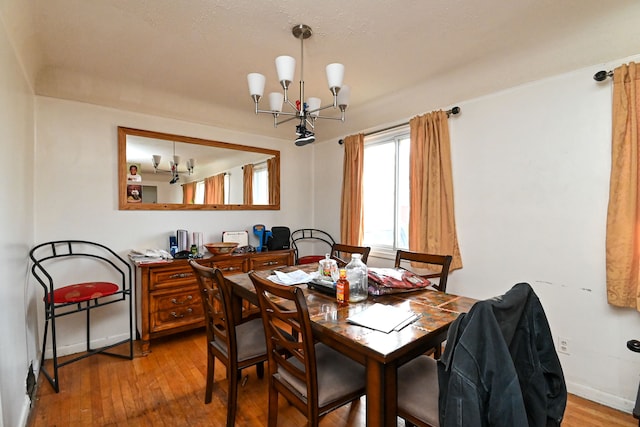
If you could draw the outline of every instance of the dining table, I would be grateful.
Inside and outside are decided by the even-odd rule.
[[[365,366],[366,370],[366,426],[397,426],[397,370],[399,366],[441,344],[445,339],[449,327],[460,313],[467,312],[476,301],[471,298],[438,291],[428,288],[406,292],[381,295],[371,295],[364,301],[356,303],[338,304],[334,297],[308,288],[306,284],[298,284],[304,291],[314,336],[318,340]],[[415,313],[418,318],[406,326],[387,333],[350,323],[347,319],[367,309],[376,303],[389,305]],[[224,277],[232,289],[234,304],[240,314],[242,308],[242,299],[258,305],[257,294],[247,272]],[[278,269],[283,272],[305,271],[309,273],[318,269],[316,263]],[[273,275],[273,270],[256,271],[259,276],[266,278]]]

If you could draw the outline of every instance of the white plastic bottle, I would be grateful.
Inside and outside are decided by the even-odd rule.
[[[367,267],[363,262],[361,258],[361,254],[357,254],[353,253],[351,257],[351,261],[346,265],[346,271],[347,279],[349,282],[350,291],[349,298],[349,302],[359,302],[367,299],[368,295],[368,272]]]

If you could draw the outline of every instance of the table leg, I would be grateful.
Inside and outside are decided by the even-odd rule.
[[[366,415],[368,427],[374,427],[395,426],[397,415],[397,372],[395,363],[383,364],[377,361],[371,359],[367,359],[366,370],[367,381],[366,386],[367,411]]]

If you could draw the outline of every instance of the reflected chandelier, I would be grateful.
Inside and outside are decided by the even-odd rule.
[[[178,167],[180,163],[181,157],[175,154],[175,140],[173,143],[173,155],[172,160],[169,161],[170,170],[163,170],[159,168],[161,160],[161,155],[152,155],[152,164],[154,169],[154,173],[158,173],[158,172],[171,174],[170,184],[175,184],[179,179],[179,174],[187,174],[191,175],[194,171],[195,164],[195,160],[191,158],[186,161],[186,171],[179,171]]]
[[[288,56],[278,56],[275,61],[278,79],[283,89],[283,93],[273,92],[269,94],[270,110],[259,110],[259,102],[263,95],[266,80],[264,75],[257,73],[251,73],[247,75],[250,95],[255,104],[255,113],[271,113],[274,118],[274,127],[286,122],[297,119],[299,123],[296,127],[296,146],[302,146],[315,141],[315,134],[306,127],[314,129],[317,118],[345,121],[345,112],[348,106],[350,91],[348,85],[343,85],[344,64],[333,63],[326,66],[326,72],[329,89],[333,97],[332,105],[321,106],[321,99],[316,97],[308,97],[304,103],[304,80],[303,76],[304,66],[303,46],[304,40],[312,36],[312,31],[310,27],[301,23],[292,28],[292,33],[294,37],[300,40],[301,49],[299,93],[299,99],[292,103],[288,96],[288,89],[294,77],[295,67],[295,58]],[[320,111],[328,108],[339,108],[341,117],[328,117],[320,115]],[[283,111],[283,102],[293,109],[292,113]],[[283,120],[277,120],[281,115],[290,117]]]

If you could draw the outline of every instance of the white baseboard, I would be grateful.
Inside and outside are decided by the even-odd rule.
[[[23,403],[20,411],[19,424],[17,424],[21,427],[26,427],[28,422],[31,408],[31,403],[29,398],[25,393]]]
[[[577,383],[567,382],[567,388],[569,393],[621,411],[627,413],[631,414],[636,401],[629,400],[582,385]]]
[[[86,343],[82,342],[63,346],[58,346],[57,351],[58,358],[60,357],[72,354],[84,352],[86,351]],[[124,333],[123,334],[97,339],[91,341],[91,348],[97,348],[118,342],[124,340],[128,339],[128,334]],[[45,352],[45,359],[51,359],[53,355],[51,347],[48,347]]]

